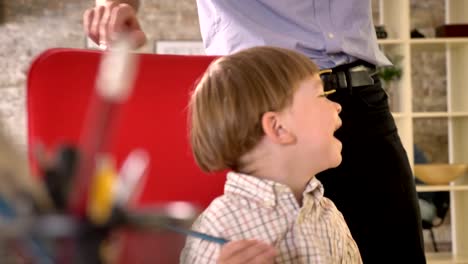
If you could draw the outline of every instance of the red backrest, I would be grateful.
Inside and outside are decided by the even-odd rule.
[[[131,151],[137,148],[146,149],[150,155],[151,161],[147,181],[140,201],[140,205],[159,203],[170,201],[189,201],[205,208],[212,199],[222,193],[225,179],[224,173],[212,175],[205,174],[200,171],[193,160],[188,142],[187,119],[187,104],[190,92],[197,80],[215,57],[205,56],[190,56],[143,54],[140,57],[139,68],[134,91],[128,101],[122,106],[120,119],[111,141],[109,150],[116,158],[119,165]],[[96,75],[102,52],[77,49],[52,49],[44,52],[32,63],[28,76],[27,95],[27,111],[29,156],[33,169],[36,163],[35,159],[31,152],[33,145],[41,143],[51,150],[63,143],[77,144],[82,131],[88,104],[93,93]]]

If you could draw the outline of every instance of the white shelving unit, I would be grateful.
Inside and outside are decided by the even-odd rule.
[[[388,33],[388,39],[379,40],[382,49],[388,54],[400,55],[402,59],[403,74],[396,91],[397,97],[395,98],[397,107],[392,110],[403,144],[407,151],[408,157],[413,165],[414,122],[426,118],[439,119],[447,123],[448,131],[448,162],[453,163],[468,163],[468,38],[432,38],[410,39],[411,11],[410,0],[379,0],[379,22],[384,25]],[[414,112],[413,95],[414,90],[412,76],[412,52],[433,51],[445,54],[446,60],[447,78],[446,87],[447,107],[446,111],[422,112]],[[446,253],[427,253],[428,263],[468,263],[468,174],[449,185],[445,186],[417,186],[417,192],[444,191],[449,191],[451,195],[451,203],[450,207],[451,213],[452,252]],[[445,0],[445,23],[468,23],[468,0]]]

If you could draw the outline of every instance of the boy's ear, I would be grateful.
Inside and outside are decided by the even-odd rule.
[[[261,122],[262,122],[262,127],[265,134],[269,139],[278,144],[291,144],[295,142],[296,138],[294,134],[285,127],[280,117],[279,113],[271,112],[267,112],[263,114]]]

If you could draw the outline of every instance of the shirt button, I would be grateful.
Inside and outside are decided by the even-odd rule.
[[[330,32],[329,34],[328,32],[328,36],[330,39],[334,38],[334,34]]]

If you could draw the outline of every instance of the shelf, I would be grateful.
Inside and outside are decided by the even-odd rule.
[[[468,258],[458,258],[454,257],[451,253],[426,253],[427,263],[430,264],[467,264],[468,262]]]
[[[468,46],[468,38],[459,38],[429,38],[413,39],[409,40],[409,44],[410,44],[412,49],[416,49],[419,51],[423,51],[430,52],[428,51],[439,52],[444,52],[447,48],[454,49]]]
[[[435,118],[454,117],[468,117],[468,112],[415,112],[411,114],[413,118]]]
[[[381,45],[393,45],[404,44],[405,42],[404,40],[398,39],[378,39],[378,44]]]
[[[401,39],[378,39],[378,45],[392,45],[409,44],[421,48],[425,46],[429,47],[434,46],[434,48],[443,48],[447,45],[453,46],[462,45],[468,45],[468,37],[454,37],[450,38],[419,38],[405,39],[407,40]]]
[[[389,38],[377,40],[380,48],[390,59],[401,58],[398,63],[402,70],[402,74],[398,84],[387,88],[391,97],[392,113],[410,164],[414,165],[416,145],[427,154],[427,159],[432,162],[459,163],[468,163],[468,86],[466,81],[468,65],[468,37],[432,38],[410,38],[410,32],[415,27],[426,36],[434,36],[436,25],[447,24],[468,24],[468,0],[449,0],[426,2],[422,0],[415,1],[403,0],[376,0],[379,6],[375,18],[376,24],[385,26]],[[417,192],[430,192],[445,191],[450,192],[450,206],[451,252],[439,254],[427,252],[427,262],[433,264],[468,263],[468,193],[468,174],[447,185],[416,185]],[[428,12],[434,13],[427,17]]]
[[[468,44],[468,37],[459,37],[455,38],[414,38],[409,41],[411,45],[431,45],[438,44],[436,45],[447,44],[461,44],[463,45]]]
[[[416,185],[416,188],[417,192],[425,192],[444,191],[468,191],[468,185]]]

